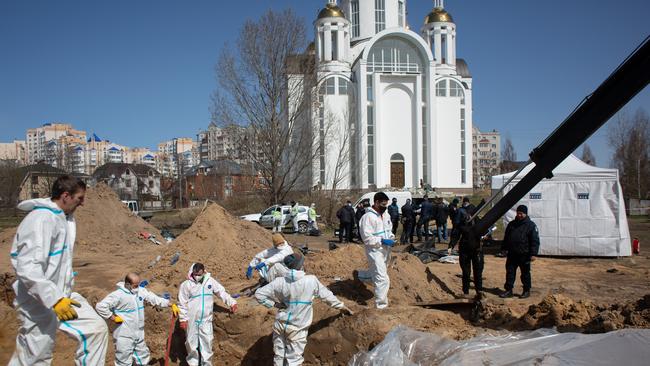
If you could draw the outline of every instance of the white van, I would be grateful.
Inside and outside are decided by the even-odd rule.
[[[405,204],[407,199],[411,199],[413,201],[411,192],[405,191],[386,191],[384,192],[389,198],[389,205],[392,204],[392,199],[397,197],[397,204],[400,209],[401,213],[401,207]],[[359,199],[355,202],[354,207],[366,200],[367,200],[371,206],[373,203],[374,195],[378,192],[370,192],[365,194]]]

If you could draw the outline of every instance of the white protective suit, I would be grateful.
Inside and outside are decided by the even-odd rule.
[[[196,282],[192,276],[192,269],[195,264],[192,264],[188,273],[188,279],[181,284],[179,291],[179,304],[180,314],[179,321],[188,323],[186,344],[187,354],[187,363],[192,366],[199,365],[199,348],[201,355],[201,366],[211,366],[212,350],[213,328],[212,320],[213,314],[214,294],[218,295],[228,308],[230,308],[237,303],[226,291],[218,281],[211,277],[209,273],[205,273],[201,283]]]
[[[281,263],[287,255],[293,254],[293,249],[285,240],[284,243],[276,247],[272,247],[264,250],[256,254],[249,264],[251,267],[255,268],[259,263],[264,262],[266,266],[262,267],[259,271],[260,276],[269,282],[271,282],[268,278],[268,271],[277,263]]]
[[[307,275],[303,271],[291,270],[283,277],[278,277],[270,283],[256,291],[255,296],[258,302],[271,309],[279,302],[287,307],[278,311],[273,327],[274,366],[281,366],[285,365],[292,366],[301,365],[303,361],[303,354],[307,341],[308,329],[313,319],[313,308],[312,301],[318,297],[333,308],[340,309],[344,308],[344,304],[325,286],[313,275]]]
[[[387,270],[387,266],[391,253],[391,247],[386,246],[381,243],[381,239],[394,239],[395,237],[392,231],[392,224],[390,216],[386,211],[382,216],[372,208],[370,208],[362,217],[359,224],[361,238],[364,244],[369,266],[369,270],[359,270],[358,275],[359,279],[366,282],[370,281],[374,284],[375,302],[378,309],[386,308],[388,305],[388,293],[390,285],[390,281]]]
[[[16,341],[16,349],[8,365],[47,365],[51,364],[57,328],[61,330],[78,342],[75,357],[75,365],[104,365],[108,341],[108,330],[106,324],[82,296],[72,291],[73,283],[72,257],[76,234],[76,224],[72,215],[68,216],[50,199],[35,199],[21,202],[18,206],[19,210],[30,211],[18,227],[11,250],[11,262],[16,274],[16,280],[13,285],[16,296],[14,303],[21,324]],[[78,315],[78,319],[60,322],[52,308],[62,297],[68,297],[80,303],[81,307],[73,307]]]
[[[113,332],[113,337],[116,349],[115,354],[115,366],[131,366],[134,362],[138,365],[148,365],[150,358],[150,353],[144,339],[144,327],[145,323],[144,302],[146,301],[155,306],[166,307],[170,306],[170,301],[156,295],[144,288],[139,288],[133,292],[125,288],[124,282],[120,282],[116,284],[118,289],[109,294],[102,300],[96,304],[97,313],[103,318],[108,319],[113,315],[121,316],[123,322],[117,326]]]

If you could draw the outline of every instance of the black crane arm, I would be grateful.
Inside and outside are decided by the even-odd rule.
[[[583,143],[636,95],[646,87],[650,81],[650,37],[647,37],[641,45],[563,122],[560,126],[529,154],[531,159],[535,164],[534,168],[527,174],[482,217],[476,221],[472,229],[473,237],[479,237],[488,231],[490,227],[544,178],[551,178],[553,169],[559,165],[564,159]]]

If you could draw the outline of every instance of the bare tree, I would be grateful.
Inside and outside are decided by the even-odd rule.
[[[500,170],[501,174],[510,172],[517,169],[517,158],[515,150],[511,140],[508,135],[505,140],[501,155],[501,161]]]
[[[596,160],[588,144],[584,143],[583,150],[581,160],[586,163],[590,165],[595,166],[596,164]]]
[[[14,160],[0,160],[0,208],[7,208],[14,207],[17,203],[18,196],[21,184],[24,178],[24,170],[22,170],[19,164]]]
[[[650,158],[650,119],[644,109],[639,109],[632,118],[625,112],[620,113],[616,122],[610,126],[607,132],[608,143],[614,152],[611,160],[612,166],[618,169],[624,196],[628,198],[633,197],[641,199],[649,197],[650,191]]]
[[[310,123],[301,123],[309,120],[311,109],[311,94],[316,81],[314,56],[306,54],[299,55],[306,47],[306,32],[303,20],[299,18],[290,10],[275,12],[270,10],[257,21],[247,21],[241,30],[236,47],[225,45],[216,65],[216,75],[220,89],[215,92],[213,98],[213,122],[223,125],[236,124],[245,125],[247,133],[238,134],[235,144],[237,148],[264,178],[265,196],[269,204],[283,201],[289,192],[297,186],[318,152],[319,139],[313,137]]]

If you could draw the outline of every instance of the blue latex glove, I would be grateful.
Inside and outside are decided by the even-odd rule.
[[[171,294],[168,292],[164,292],[162,295],[163,298],[167,300],[170,300],[171,298]]]
[[[256,265],[255,269],[259,271],[261,269],[267,265],[263,262],[260,262],[260,263]]]
[[[149,283],[147,280],[142,280],[139,285],[139,287],[145,288]]]
[[[381,244],[389,247],[393,247],[395,244],[395,240],[391,239],[382,239],[381,242]]]
[[[252,278],[253,272],[253,267],[249,265],[246,271],[246,275],[247,279],[248,279]]]

